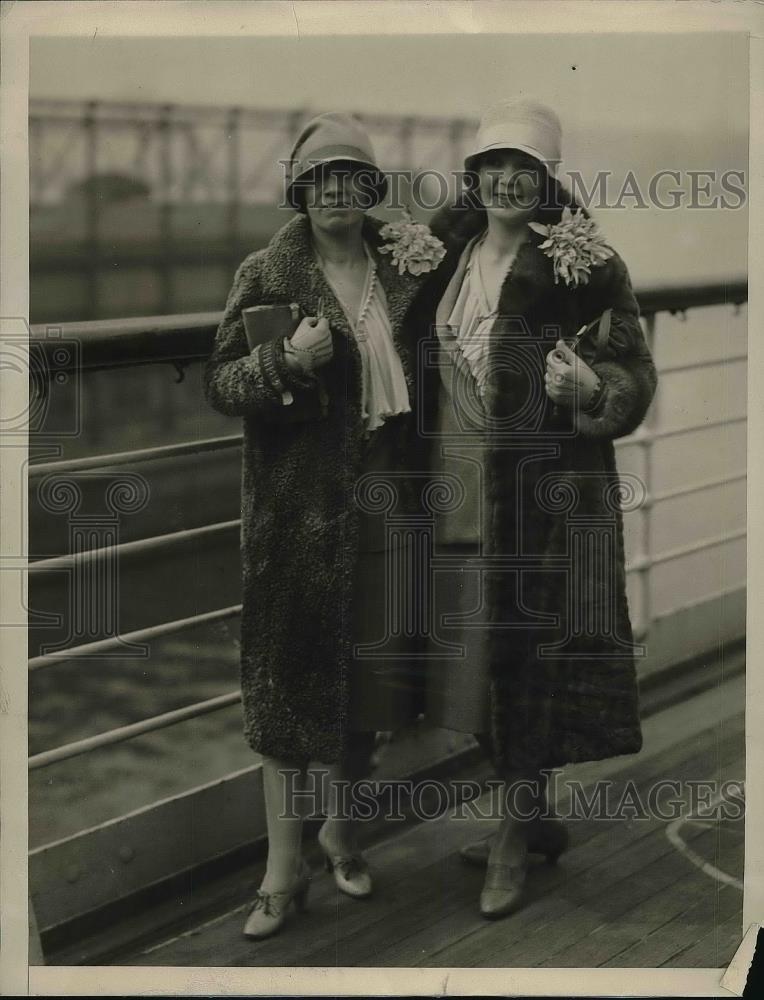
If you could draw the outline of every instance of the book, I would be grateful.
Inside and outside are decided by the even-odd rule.
[[[244,308],[241,313],[245,329],[248,346],[250,351],[262,344],[282,338],[290,338],[294,333],[301,320],[301,309],[297,303],[285,304],[258,305]],[[298,401],[289,388],[282,393],[283,406],[271,413],[271,418],[280,423],[295,423],[309,419],[317,419],[327,416],[328,400],[323,382],[319,376],[314,376],[315,387],[301,390]]]
[[[296,303],[286,304],[260,305],[248,307],[242,310],[242,315],[249,351],[262,344],[280,338],[292,336],[300,321],[300,306]]]

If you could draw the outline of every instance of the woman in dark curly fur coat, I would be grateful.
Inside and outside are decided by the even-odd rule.
[[[440,363],[430,368],[420,397],[429,452],[422,460],[451,487],[457,509],[436,517],[436,555],[446,557],[453,571],[435,580],[435,628],[448,615],[461,616],[455,631],[444,628],[435,642],[455,641],[463,652],[436,660],[430,673],[428,717],[432,723],[475,734],[492,757],[508,791],[497,836],[462,849],[466,861],[488,866],[480,907],[485,917],[504,916],[522,904],[529,850],[556,858],[566,846],[566,828],[545,813],[544,768],[638,752],[641,736],[633,642],[626,593],[621,511],[629,483],[617,477],[613,440],[638,428],[656,388],[656,375],[625,266],[553,176],[560,154],[561,127],[554,112],[535,101],[519,100],[492,107],[483,120],[474,152],[464,164],[477,183],[461,207],[443,211],[431,228],[447,245],[448,255],[416,300],[408,321],[412,339],[428,336]]]
[[[280,930],[291,902],[303,903],[310,879],[300,849],[302,822],[287,796],[286,770],[303,774],[311,759],[332,766],[331,790],[363,768],[369,757],[375,731],[400,727],[415,714],[413,692],[375,660],[358,661],[353,647],[378,641],[385,633],[385,532],[382,518],[356,503],[357,482],[367,473],[399,473],[403,468],[415,388],[412,358],[401,339],[402,321],[423,279],[397,269],[380,250],[382,223],[364,214],[361,201],[369,208],[383,197],[387,181],[376,166],[368,136],[353,118],[331,112],[308,123],[295,145],[287,197],[299,213],[276,234],[266,248],[247,257],[238,269],[206,371],[206,395],[216,410],[244,418],[242,505],[243,590],[241,676],[246,737],[262,757],[269,846],[266,874],[244,929],[247,937],[260,938]],[[372,881],[349,822],[333,801],[318,838],[339,889],[354,897],[369,895]],[[297,303],[305,317],[288,340],[278,336],[249,350],[241,313],[246,306]],[[397,649],[387,646],[391,668],[406,649]]]

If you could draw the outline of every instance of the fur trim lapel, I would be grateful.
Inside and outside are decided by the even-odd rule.
[[[282,299],[288,297],[296,301],[305,315],[316,315],[319,299],[323,298],[325,314],[332,328],[350,338],[351,332],[344,313],[325,279],[312,251],[309,221],[305,216],[298,215],[293,218],[274,235],[264,252],[264,271],[269,293]]]
[[[332,327],[349,336],[351,332],[344,313],[315,258],[311,245],[309,220],[299,215],[292,219],[275,234],[264,253],[264,264],[269,291],[278,291],[283,295],[285,290],[297,295],[297,300],[305,313],[314,314],[319,297],[323,297],[325,312]],[[386,293],[391,323],[395,327],[399,327],[423,279],[409,274],[399,275],[387,256],[379,253],[380,237],[378,233],[385,223],[368,215],[364,221],[363,234],[372,251],[377,267],[378,276]]]
[[[549,259],[537,248],[542,238],[529,229],[527,238],[519,249],[509,274],[502,287],[499,300],[499,307],[502,315],[508,316],[513,314],[528,317],[534,312],[538,302],[548,300],[555,288],[551,264]]]
[[[513,265],[502,287],[499,300],[499,311],[504,316],[519,316],[528,317],[535,312],[535,308],[540,301],[547,301],[556,291],[551,260],[537,248],[544,238],[529,228],[525,242],[520,247]],[[485,228],[485,213],[475,210],[462,210],[453,213],[451,225],[447,231],[449,249],[456,259],[453,268],[458,267],[458,261],[464,249],[471,240]],[[443,218],[438,228],[448,226],[448,218]]]
[[[324,313],[332,329],[354,343],[352,332],[344,312],[315,258],[311,244],[309,219],[298,214],[276,233],[265,250],[263,260],[264,278],[267,294],[275,301],[284,301],[285,296],[298,303],[304,314],[315,315],[319,299],[323,299]],[[363,235],[371,250],[377,266],[378,279],[384,288],[395,345],[401,359],[410,390],[414,385],[414,363],[402,334],[403,320],[424,278],[406,273],[401,276],[391,264],[389,257],[378,252],[381,241],[379,231],[385,223],[368,215],[364,220]]]

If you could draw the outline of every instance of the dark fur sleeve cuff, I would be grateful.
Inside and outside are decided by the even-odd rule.
[[[641,419],[641,414],[634,423],[634,419],[639,408],[640,392],[638,381],[627,368],[615,362],[600,362],[593,366],[602,384],[602,390],[599,398],[590,412],[578,411],[574,412],[574,419],[577,429],[586,436],[608,438],[617,438],[631,432]]]

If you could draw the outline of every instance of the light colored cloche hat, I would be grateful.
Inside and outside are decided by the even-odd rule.
[[[288,204],[299,211],[304,210],[297,191],[299,181],[306,182],[317,169],[326,164],[338,161],[355,163],[370,170],[372,179],[370,187],[376,193],[377,203],[384,198],[387,188],[387,179],[377,164],[371,139],[359,121],[354,116],[339,112],[328,112],[312,119],[304,126],[296,140],[291,154],[286,181],[286,197]]]
[[[479,126],[474,147],[465,159],[465,171],[474,170],[477,157],[492,150],[503,149],[518,149],[536,158],[546,166],[550,173],[554,174],[561,159],[562,128],[557,114],[550,108],[539,101],[528,97],[500,102],[492,106],[484,113]]]

